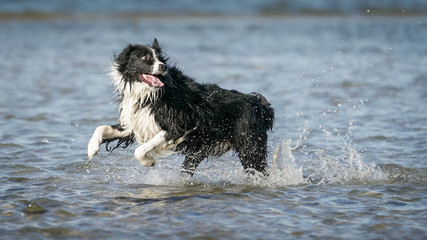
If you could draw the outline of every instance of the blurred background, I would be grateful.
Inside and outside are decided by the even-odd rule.
[[[2,18],[13,17],[57,17],[74,15],[75,14],[83,14],[86,16],[93,16],[110,14],[124,17],[123,13],[130,14],[136,14],[132,17],[139,16],[158,16],[158,14],[165,16],[212,15],[307,15],[406,15],[410,14],[425,15],[426,13],[427,3],[423,0],[380,0],[376,1],[366,0],[349,0],[345,1],[339,0],[262,0],[264,1],[250,0],[245,1],[237,0],[222,0],[216,1],[198,0],[168,1],[144,0],[127,0],[118,2],[111,0],[96,0],[92,1],[78,0],[73,1],[69,0],[57,0],[59,1],[45,0],[28,1],[22,0],[2,0],[0,9]]]

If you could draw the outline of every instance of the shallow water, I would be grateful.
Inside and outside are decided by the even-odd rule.
[[[427,170],[425,166],[427,154],[427,45],[427,18],[415,17],[292,17],[260,18],[250,17],[153,19],[149,18],[128,20],[12,21],[0,22],[0,74],[1,84],[0,107],[1,136],[0,151],[0,233],[2,239],[80,238],[101,239],[199,238],[228,239],[332,238],[337,239],[427,239]],[[150,43],[155,36],[166,52],[186,73],[202,82],[219,84],[223,87],[246,92],[259,91],[271,102],[276,111],[276,123],[269,139],[269,160],[271,176],[267,179],[245,177],[237,157],[231,154],[203,162],[193,178],[182,176],[179,172],[182,156],[172,156],[162,160],[153,168],[144,168],[133,157],[134,146],[126,150],[119,149],[109,155],[104,149],[92,160],[87,160],[86,145],[96,125],[116,123],[118,114],[110,80],[104,75],[112,57],[128,43]]]

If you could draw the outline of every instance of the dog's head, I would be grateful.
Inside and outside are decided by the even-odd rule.
[[[166,75],[167,73],[166,59],[162,56],[161,49],[156,38],[151,46],[145,45],[134,45],[130,44],[116,57],[115,62],[118,66],[118,70],[122,75],[124,80],[132,84],[137,82],[148,85],[149,87],[158,88],[162,87],[164,84],[159,78]]]

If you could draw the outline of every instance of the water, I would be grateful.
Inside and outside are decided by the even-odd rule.
[[[282,239],[286,238],[321,239],[427,239],[427,170],[425,166],[427,154],[427,69],[427,18],[419,16],[362,17],[358,16],[288,17],[197,17],[113,19],[48,19],[32,21],[0,21],[0,75],[1,83],[0,106],[0,165],[0,239],[43,239],[47,238],[92,239],[194,239],[201,238],[222,239]],[[269,139],[269,160],[271,176],[267,178],[246,178],[236,156],[230,154],[203,162],[193,178],[182,176],[179,171],[183,158],[175,155],[159,161],[155,168],[146,169],[133,158],[134,146],[126,150],[119,149],[109,155],[104,149],[92,160],[88,160],[86,154],[87,143],[96,125],[116,123],[118,116],[111,83],[105,74],[113,55],[118,52],[128,43],[150,43],[156,36],[166,52],[186,73],[202,82],[213,83],[244,92],[259,91],[271,102],[276,111],[276,123]]]
[[[72,1],[62,0],[53,1],[49,0],[28,1],[2,0],[0,8],[3,12],[23,13],[52,13],[56,14],[73,13],[85,13],[98,14],[100,13],[133,15],[138,12],[144,15],[173,15],[192,14],[249,15],[257,14],[268,15],[286,15],[307,14],[312,15],[347,14],[365,14],[370,15],[374,14],[399,15],[425,15],[427,8],[427,3],[423,0],[379,0],[375,1],[367,0],[318,0],[314,1],[308,0],[265,0],[261,1],[253,0],[245,0],[244,2],[236,0],[232,1],[222,0],[215,1],[193,0],[183,0],[179,1],[167,0],[163,1],[149,0],[140,1],[138,0],[123,0],[119,3],[109,0],[95,0],[91,1],[77,0]]]

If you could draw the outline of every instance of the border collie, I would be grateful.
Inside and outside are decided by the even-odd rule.
[[[178,153],[186,156],[182,166],[182,171],[192,176],[198,165],[206,158],[212,156],[219,156],[231,150],[237,154],[246,173],[254,174],[256,170],[267,176],[267,131],[272,130],[274,119],[274,110],[263,96],[258,93],[244,94],[234,90],[225,90],[214,84],[200,84],[184,74],[175,66],[170,66],[156,39],[151,46],[145,45],[128,45],[115,59],[111,64],[111,76],[118,95],[120,114],[118,124],[98,126],[88,144],[88,155],[90,159],[99,151],[101,143],[106,143],[106,151],[111,151],[120,146],[124,148],[130,145],[136,140],[139,144],[134,153],[137,160],[146,167],[155,166],[155,157],[164,157],[174,153]],[[114,147],[107,146],[114,140],[118,140]]]

